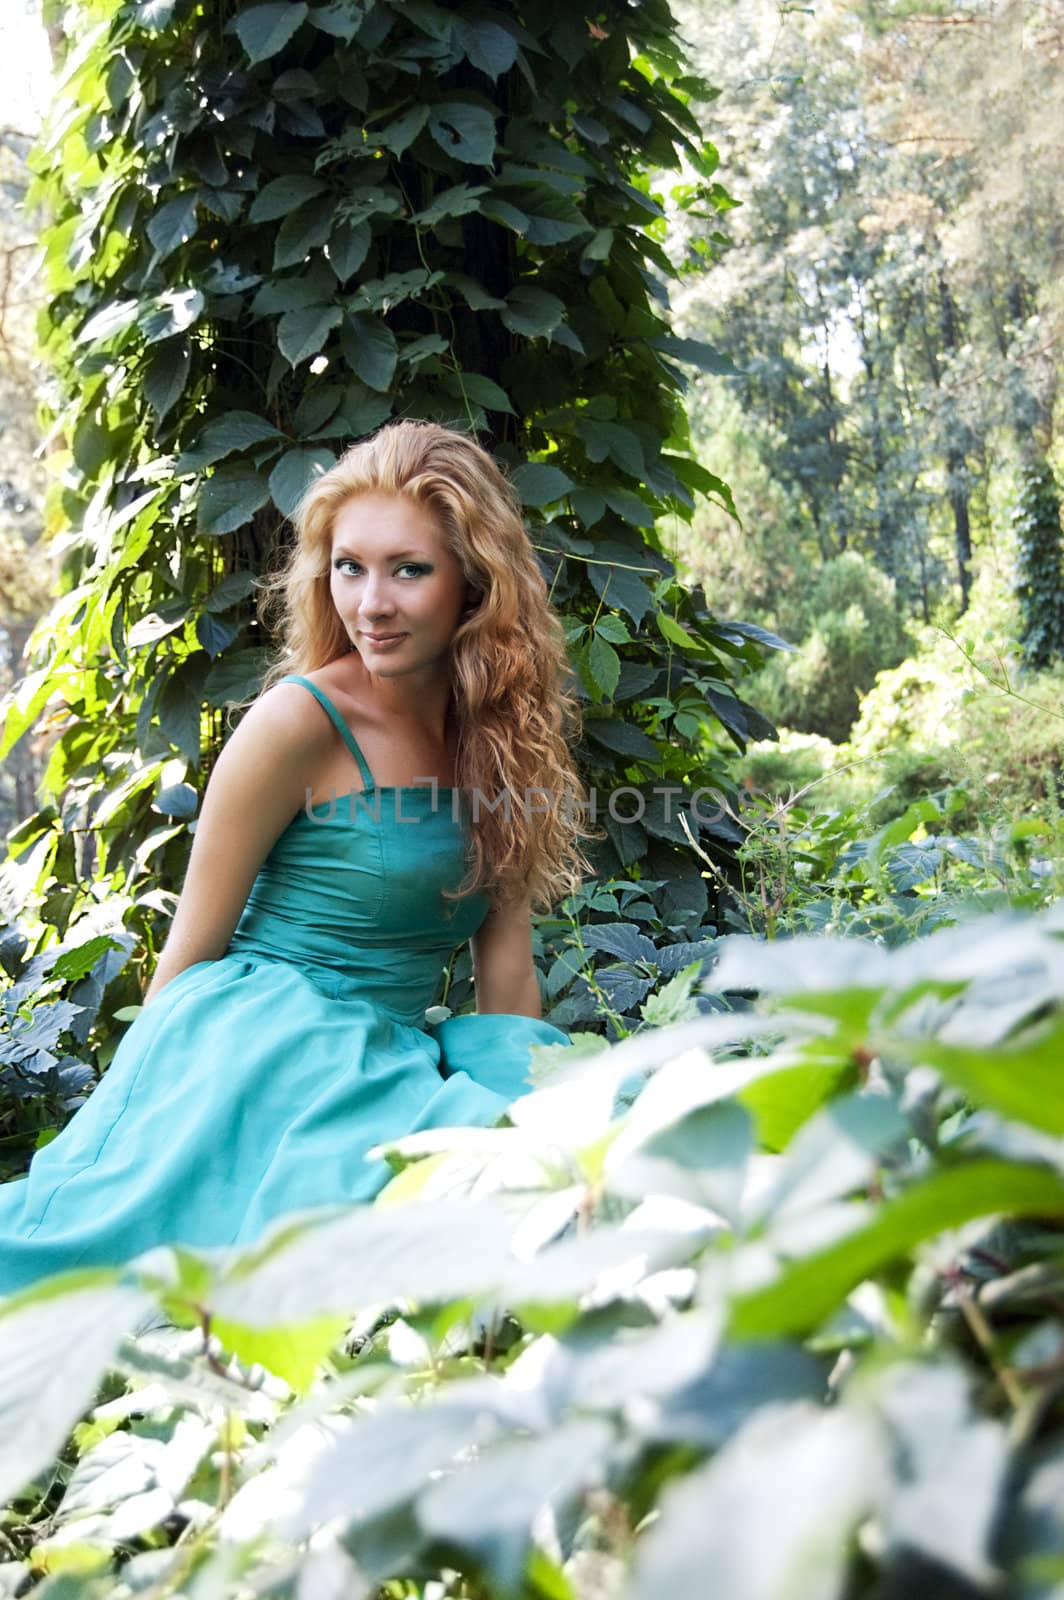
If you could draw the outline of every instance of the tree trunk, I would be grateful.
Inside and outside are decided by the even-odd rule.
[[[954,522],[954,543],[962,610],[967,609],[970,598],[972,547],[966,452],[967,429],[956,416],[953,404],[947,401],[945,411],[947,432],[946,453],[949,498]],[[955,351],[959,343],[955,305],[944,272],[940,269],[938,273],[940,322],[940,334],[943,350],[948,353]]]

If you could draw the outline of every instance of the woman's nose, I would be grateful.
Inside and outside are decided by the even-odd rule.
[[[365,615],[372,617],[390,614],[394,607],[394,603],[389,594],[386,582],[371,575],[367,579],[363,589],[360,608]]]

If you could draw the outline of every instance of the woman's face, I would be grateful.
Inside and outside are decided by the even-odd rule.
[[[447,547],[439,520],[431,510],[404,496],[374,493],[354,496],[336,513],[332,533],[329,589],[349,637],[369,672],[395,678],[443,663],[470,592],[456,556]]]

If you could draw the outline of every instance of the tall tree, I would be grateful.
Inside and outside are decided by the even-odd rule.
[[[982,542],[995,539],[990,510],[1018,461],[1044,462],[1052,454],[1064,310],[1060,167],[1055,135],[1064,103],[1056,62],[1064,36],[1064,23],[1056,0],[998,6],[979,0],[942,11],[904,0],[870,6],[856,0],[816,13],[762,4],[723,7],[712,18],[690,3],[680,13],[700,67],[725,85],[715,107],[723,153],[741,207],[713,225],[732,239],[719,273],[694,283],[682,309],[685,328],[720,343],[739,365],[747,434],[796,515],[787,531],[810,593],[818,565],[845,547],[864,552],[894,578],[901,603],[929,619],[938,605],[964,607]],[[695,430],[716,470],[731,474],[733,457],[698,423]],[[697,566],[711,581],[717,572],[715,546],[697,553]],[[700,511],[698,528],[719,540],[720,514]],[[748,538],[779,540],[751,522]],[[711,395],[705,414],[716,419],[719,407]]]

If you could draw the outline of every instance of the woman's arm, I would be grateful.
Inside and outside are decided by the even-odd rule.
[[[541,999],[532,956],[530,904],[526,899],[493,908],[471,941],[473,971],[478,1013],[506,1013],[538,1018],[542,1016]]]
[[[259,868],[276,839],[305,802],[305,790],[328,747],[332,731],[324,718],[306,716],[306,691],[296,684],[278,684],[252,705],[219,754],[205,792],[182,889],[166,943],[144,997],[146,1005],[177,973],[200,961],[224,955]]]

